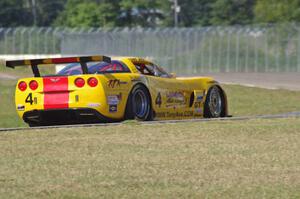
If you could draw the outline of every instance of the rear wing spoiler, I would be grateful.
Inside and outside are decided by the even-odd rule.
[[[46,59],[37,59],[17,60],[13,60],[5,61],[5,66],[9,68],[14,68],[18,66],[31,66],[33,72],[35,77],[39,77],[41,76],[38,68],[38,65],[62,64],[76,63],[80,63],[82,68],[83,74],[88,74],[87,62],[98,62],[96,61],[111,63],[111,58],[106,56],[98,55],[100,56],[91,56],[71,57],[54,58]]]

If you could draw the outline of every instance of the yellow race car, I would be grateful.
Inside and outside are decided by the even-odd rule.
[[[150,61],[142,58],[130,57],[120,57],[113,58],[105,56],[86,56],[84,57],[69,57],[49,59],[20,60],[6,61],[6,66],[12,68],[19,66],[31,66],[34,77],[20,79],[16,85],[15,101],[17,112],[22,119],[31,126],[89,123],[113,122],[129,119],[135,119],[144,121],[155,120],[161,120],[199,118],[203,117],[207,118],[226,117],[228,114],[226,94],[217,81],[210,77],[175,77],[175,75],[167,73],[160,67]],[[59,64],[68,64],[64,68],[54,75],[41,76],[38,66],[56,65]]]

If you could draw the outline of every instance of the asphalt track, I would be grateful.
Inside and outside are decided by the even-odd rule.
[[[239,121],[257,119],[267,119],[288,118],[300,118],[300,112],[292,112],[288,113],[281,114],[267,115],[249,116],[235,117],[217,118],[209,119],[198,119],[176,120],[172,120],[156,121],[138,122],[135,124],[140,125],[146,125],[167,124],[177,123],[194,122],[202,122],[223,121]],[[87,128],[92,127],[113,126],[122,125],[122,124],[126,124],[126,122],[120,122],[118,123],[111,123],[91,124],[69,125],[50,126],[32,127],[6,128],[0,128],[0,132],[13,132],[17,131],[34,130],[49,129],[70,128],[74,128],[83,127]]]

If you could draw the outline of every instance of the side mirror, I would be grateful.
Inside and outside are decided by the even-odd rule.
[[[170,73],[171,78],[176,78],[176,73]]]

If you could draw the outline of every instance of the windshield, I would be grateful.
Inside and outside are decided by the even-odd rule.
[[[119,61],[112,61],[111,63],[101,62],[91,62],[87,63],[88,71],[89,74],[96,74],[115,73],[127,73],[131,71],[123,64]],[[69,64],[62,69],[62,70],[57,73],[57,75],[77,75],[82,74],[82,69],[80,64],[78,63],[72,63],[74,64]]]

